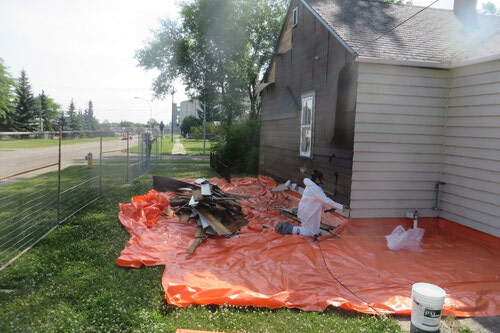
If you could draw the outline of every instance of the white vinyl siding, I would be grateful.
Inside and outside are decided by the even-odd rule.
[[[430,217],[439,216],[496,236],[500,236],[500,60],[446,70],[363,63],[359,63],[358,91],[356,113],[351,200],[351,217],[403,217],[407,211],[418,209],[420,216]],[[439,210],[435,210],[436,182],[443,182],[439,199]]]
[[[351,217],[403,217],[407,211],[418,209],[420,216],[436,216],[438,212],[434,209],[436,192],[435,185],[440,178],[442,167],[442,150],[449,79],[447,70],[427,69],[364,63],[359,63],[358,90],[356,113],[351,198]]]
[[[442,181],[446,183],[442,188],[442,192],[440,204],[440,216],[484,232],[500,237],[500,61],[494,61],[450,70],[450,91],[447,118],[446,136],[443,149],[444,155]]]

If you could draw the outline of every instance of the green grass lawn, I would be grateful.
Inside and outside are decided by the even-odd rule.
[[[0,272],[0,332],[174,332],[178,328],[214,330],[228,332],[401,332],[399,325],[392,317],[363,315],[334,309],[320,313],[286,309],[271,309],[251,307],[214,306],[193,306],[186,308],[177,308],[166,303],[161,284],[161,278],[164,267],[123,268],[114,263],[130,237],[121,225],[117,217],[120,202],[127,203],[134,196],[145,194],[152,188],[152,175],[147,175],[127,185],[114,184],[104,197],[69,219],[13,264]],[[177,178],[187,178],[212,177],[216,175],[206,162],[184,160],[180,162],[162,164],[151,174]]]
[[[44,147],[59,146],[59,139],[57,135],[52,139],[18,139],[12,140],[4,139],[0,140],[0,149],[15,149],[38,148]],[[68,139],[63,139],[62,143],[63,145],[78,144],[98,141],[101,139],[98,137],[96,138],[90,138]],[[103,141],[107,141],[118,140],[118,137],[103,137]]]
[[[188,139],[180,138],[183,145],[186,151],[187,155],[203,155],[203,140]],[[167,137],[161,141],[157,141],[153,147],[152,151],[152,155],[157,154],[156,145],[158,145],[158,151],[163,155],[171,155],[176,140],[175,137],[172,142],[170,137]],[[205,144],[205,154],[209,155],[211,147],[216,144],[207,140]],[[129,149],[131,153],[138,153],[141,148],[140,146],[136,146]]]
[[[203,140],[188,139],[182,138],[181,141],[185,148],[187,154],[195,155],[199,155],[203,154]],[[211,142],[208,140],[206,140],[205,145],[205,154],[209,154],[212,147],[216,143]]]
[[[159,141],[159,139],[154,143],[151,154],[156,156],[157,152],[157,151],[162,155],[168,155],[172,154],[172,150],[175,143],[175,138],[173,142],[172,143],[169,136],[165,138]],[[129,153],[139,153],[141,149],[145,149],[144,145],[136,145],[138,146],[131,147],[129,151],[131,152]]]

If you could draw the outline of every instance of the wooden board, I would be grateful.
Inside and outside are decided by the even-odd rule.
[[[195,201],[200,201],[204,199],[201,193],[201,189],[194,189],[192,193],[193,196]]]
[[[171,192],[175,191],[179,188],[191,188],[196,187],[193,185],[185,182],[170,178],[166,177],[157,176],[153,176],[153,188],[158,191],[161,192],[167,192],[171,191]]]
[[[219,235],[227,237],[233,233],[225,227],[222,223],[215,218],[209,210],[203,207],[198,207],[197,210],[205,219],[210,225]]]
[[[188,254],[192,254],[195,250],[198,245],[206,238],[206,234],[204,229],[202,227],[198,226],[195,236],[195,238],[193,242],[187,252]]]
[[[191,213],[190,211],[183,211],[180,216],[179,218],[180,222],[185,223],[187,223],[189,220]]]

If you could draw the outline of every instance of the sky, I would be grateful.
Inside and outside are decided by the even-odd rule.
[[[122,120],[145,123],[152,117],[158,121],[163,120],[166,125],[171,120],[171,96],[162,101],[153,101],[152,82],[157,73],[147,72],[141,67],[137,67],[138,62],[134,57],[136,50],[144,47],[146,41],[153,38],[152,30],[157,30],[160,26],[160,20],[167,18],[175,19],[178,13],[176,1],[159,0],[0,0],[0,55],[12,77],[19,77],[21,70],[25,68],[35,96],[43,91],[66,110],[72,98],[77,109],[86,109],[90,99],[93,103],[95,115],[100,121],[118,122]],[[182,85],[178,84],[174,98],[176,102],[187,99]]]
[[[157,74],[137,66],[138,62],[134,57],[136,50],[143,48],[147,41],[154,38],[153,31],[160,27],[160,20],[168,18],[175,20],[178,16],[178,0],[0,0],[0,57],[13,77],[19,77],[22,69],[26,71],[35,95],[40,94],[42,90],[66,110],[72,98],[77,109],[85,110],[88,104],[88,100],[92,100],[96,118],[100,121],[118,122],[122,120],[144,123],[151,117],[166,124],[170,123],[172,97],[161,100],[153,100],[152,83]],[[177,81],[174,99],[176,103],[188,99],[181,83]],[[452,9],[453,0],[440,0],[432,7]],[[435,0],[413,0],[413,4],[419,6],[427,6]],[[500,0],[491,0],[496,6],[500,9]],[[478,8],[488,0],[478,0]]]

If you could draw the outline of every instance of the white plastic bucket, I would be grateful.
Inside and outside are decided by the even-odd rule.
[[[438,331],[440,324],[442,308],[444,303],[446,292],[441,288],[435,285],[427,283],[415,283],[412,287],[412,300],[411,323],[420,330],[431,332]]]

